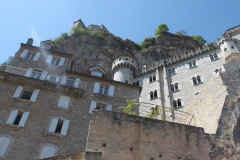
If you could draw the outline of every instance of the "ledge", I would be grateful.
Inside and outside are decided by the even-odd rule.
[[[150,100],[161,99],[158,97],[153,97],[155,98],[151,98]]]
[[[94,93],[94,96],[100,97],[104,97],[109,99],[112,98],[112,97],[106,94],[96,93]]]
[[[180,106],[172,109],[176,110],[184,107],[182,106]]]
[[[69,108],[65,108],[58,106],[53,106],[53,109],[56,110],[56,109],[63,110],[69,112]]]
[[[30,105],[30,104],[35,103],[30,100],[20,98],[14,97],[16,98],[12,98],[16,101],[20,101],[26,103]]]
[[[199,82],[201,83],[194,84],[193,86],[197,86],[198,85],[203,84],[203,82]]]
[[[58,137],[60,139],[66,136],[64,135],[63,135],[56,133],[48,132],[48,131],[44,133],[44,136],[49,136],[47,135]]]
[[[154,80],[152,81],[148,83],[151,83],[158,82],[156,81],[158,80]]]
[[[172,91],[172,93],[179,92],[181,90],[177,89],[179,90]]]
[[[6,123],[3,123],[3,126],[8,126],[16,129],[17,130],[18,130],[23,127],[20,126]]]
[[[169,75],[168,73],[169,76],[173,76],[177,74],[176,72]]]
[[[190,67],[188,68],[191,69],[198,67],[197,64],[196,66]]]
[[[210,61],[213,62],[219,60],[221,58],[217,58],[212,60]]]

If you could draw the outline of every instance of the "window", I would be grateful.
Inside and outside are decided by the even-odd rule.
[[[40,158],[46,158],[55,156],[56,150],[54,147],[48,146],[44,146],[41,151],[39,159]]]
[[[149,82],[152,82],[152,77],[150,75],[149,80]]]
[[[101,84],[97,82],[95,82],[93,90],[93,93],[101,94],[106,95],[113,97],[114,91],[114,86],[110,86],[103,84]]]
[[[189,67],[190,69],[196,67],[197,67],[197,65],[196,61],[191,61],[193,62],[189,62]]]
[[[59,81],[59,77],[50,75],[48,75],[46,79],[47,80],[51,82],[57,83]]]
[[[27,50],[23,50],[23,51],[20,56],[20,57],[28,60],[32,60],[37,61],[41,54],[42,53],[36,52],[38,53],[29,53],[29,51]]]
[[[7,150],[11,140],[7,137],[0,137],[0,157],[4,157],[5,154]]]
[[[79,87],[80,79],[81,78],[75,78],[77,79],[70,77],[68,77],[64,75],[63,76],[61,80],[60,84],[63,85],[71,87],[78,88]]]
[[[53,57],[51,61],[52,66],[53,65],[58,66],[60,62],[60,58]]]
[[[99,67],[95,67],[88,70],[90,70],[92,76],[102,77],[106,74],[104,70]]]
[[[176,84],[171,84],[170,87],[172,92],[178,91],[179,90],[178,83],[174,83]]]
[[[173,108],[183,107],[182,106],[182,104],[181,99],[176,99],[178,100],[174,100],[173,103]]]
[[[196,76],[198,77],[193,77],[192,80],[194,85],[201,84],[202,83],[201,78],[200,76]]]
[[[21,86],[18,86],[18,87],[15,92],[13,96],[13,98],[18,98],[33,101],[31,102],[35,102],[40,91],[39,89],[36,89],[32,91],[33,90],[26,90],[28,89],[24,90],[25,89]]]
[[[62,108],[66,108],[66,110],[69,106],[70,101],[70,97],[66,96],[60,96],[58,103],[58,105],[57,106]]]
[[[91,101],[90,107],[89,110],[89,114],[92,114],[92,110],[96,108],[96,109],[101,110],[113,111],[112,110],[112,104],[110,104],[96,103],[95,101]]]
[[[158,96],[157,90],[153,91],[151,91],[149,95],[150,95],[150,100],[157,98]]]
[[[17,110],[13,110],[9,116],[8,120],[5,122],[8,124],[14,125],[22,127],[24,127],[25,124],[30,112],[24,112]]]
[[[35,56],[35,54],[33,53],[27,53],[25,57],[25,59],[29,60],[33,60],[33,59]]]
[[[54,55],[48,55],[47,60],[46,58],[46,63],[48,63],[55,66],[63,66],[64,62],[65,62],[65,58],[53,56]]]
[[[227,50],[227,48],[224,48],[225,53]]]
[[[219,59],[218,55],[216,54],[218,53],[214,53],[214,54],[209,55],[212,62],[213,61]]]
[[[149,77],[149,81],[150,83],[156,81],[156,76],[154,75]]]
[[[28,68],[27,71],[24,76],[26,77],[30,77],[36,79],[45,80],[46,77],[48,73],[47,71],[42,71],[44,72],[37,70],[33,70],[32,68]]]
[[[42,74],[42,72],[40,71],[35,70],[34,72],[33,70],[30,76],[32,78],[36,79],[40,79],[40,78]]]
[[[173,69],[169,69],[168,72],[169,75],[173,75],[177,73],[176,72],[175,68],[171,68]]]
[[[231,49],[234,49],[234,46],[231,46]]]
[[[55,119],[52,119],[48,132],[53,133],[59,134],[62,135],[66,135],[67,133],[70,120],[65,120],[57,118],[53,118]]]

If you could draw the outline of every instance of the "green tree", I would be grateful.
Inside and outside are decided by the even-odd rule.
[[[71,36],[73,34],[80,34],[88,32],[83,28],[81,28],[73,26],[70,31]]]
[[[159,36],[164,32],[168,32],[169,30],[168,26],[165,24],[160,24],[157,29],[156,29],[154,34],[156,35],[154,36]]]
[[[62,42],[64,38],[65,37],[69,35],[65,32],[66,33],[63,33],[58,37],[51,41],[55,44],[56,47],[59,47]]]
[[[187,36],[187,32],[185,30],[181,29],[175,33],[176,35],[181,36]]]
[[[151,36],[147,37],[141,42],[141,46],[142,48],[146,48],[152,45],[154,45],[154,44],[156,40],[156,38],[154,37],[149,37]]]
[[[138,103],[136,99],[130,99],[132,100],[127,100],[127,106],[118,107],[121,108],[123,111],[123,113],[132,115],[136,115],[136,113],[133,109],[133,106],[139,104],[139,101]]]
[[[1,64],[0,65],[0,71],[5,71],[5,70],[7,66],[8,65],[12,62],[13,58],[13,56],[9,56],[8,60]]]
[[[97,30],[93,31],[92,30],[91,35],[92,35],[99,38],[103,38],[104,36],[102,32]]]
[[[198,35],[194,35],[190,36],[195,40],[199,42],[198,43],[202,46],[207,42],[202,36]]]

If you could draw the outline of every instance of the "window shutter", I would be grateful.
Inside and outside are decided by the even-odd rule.
[[[107,110],[110,111],[112,111],[112,104],[108,104],[107,106]]]
[[[19,126],[24,127],[25,124],[30,112],[24,112],[24,114],[23,114],[21,119],[18,125]]]
[[[100,85],[98,82],[95,82],[94,86],[93,93],[99,93]]]
[[[13,124],[13,123],[15,120],[17,116],[18,112],[18,110],[12,110],[12,111],[6,123],[9,124]]]
[[[80,82],[80,78],[78,78],[75,80],[74,87],[77,88],[78,88]]]
[[[10,139],[6,137],[0,137],[0,156],[3,157],[10,143]]]
[[[36,61],[37,61],[41,54],[42,53],[37,52],[34,57],[33,60]]]
[[[18,87],[15,92],[13,96],[13,98],[17,98],[20,97],[21,94],[23,90],[23,87],[22,86],[18,86]]]
[[[91,115],[92,113],[92,111],[95,107],[96,109],[96,102],[92,101],[91,102],[89,112]]]
[[[63,66],[65,59],[66,58],[61,58],[59,64],[59,66]]]
[[[31,74],[33,70],[32,68],[28,68],[28,69],[24,76],[29,77]]]
[[[51,75],[48,75],[46,78],[46,80],[50,80]]]
[[[24,58],[28,52],[28,50],[24,50],[21,54],[20,57]]]
[[[54,118],[53,120],[52,118],[51,124],[48,131],[49,132],[55,133],[56,127],[59,119],[58,118]]]
[[[60,83],[61,85],[65,85],[67,77],[64,75],[63,75]]]
[[[40,80],[45,80],[46,77],[48,73],[47,71],[43,71],[41,75]]]
[[[148,98],[151,99],[151,95],[152,94],[148,93]]]
[[[114,91],[114,86],[110,86],[109,89],[108,95],[112,97],[113,97]]]
[[[57,106],[65,108],[68,108],[70,100],[70,97],[66,96],[60,96],[60,98]]]
[[[47,60],[46,58],[46,63],[51,63],[51,61],[53,57],[52,55],[48,55]]]
[[[61,132],[60,134],[65,135],[67,134],[69,124],[70,120],[64,120],[64,121]]]
[[[42,149],[41,153],[39,158],[44,158],[53,157],[55,154],[56,149],[52,147],[48,146],[44,146]]]
[[[35,102],[40,91],[40,89],[35,89],[33,92],[32,97],[31,95],[30,101]]]
[[[59,77],[56,77],[55,83],[56,81],[56,84],[59,80]]]

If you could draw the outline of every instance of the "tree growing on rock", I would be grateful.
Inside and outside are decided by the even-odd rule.
[[[155,33],[155,36],[159,36],[164,32],[168,32],[169,30],[168,26],[167,25],[162,23],[162,24],[159,25],[155,31],[154,35]]]
[[[199,42],[198,43],[202,46],[207,42],[202,36],[198,35],[194,35],[190,36],[195,40]]]

